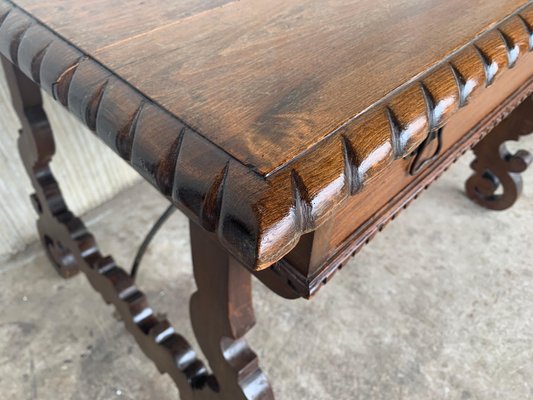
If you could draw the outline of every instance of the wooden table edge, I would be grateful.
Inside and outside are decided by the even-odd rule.
[[[533,5],[529,3],[419,78],[387,100],[377,104],[327,137],[316,146],[266,177],[261,176],[154,103],[101,65],[9,1],[3,0],[0,6],[0,52],[81,120],[146,179],[194,221],[209,231],[215,232],[221,244],[249,268],[259,270],[269,267],[289,252],[303,234],[313,231],[328,219],[348,198],[364,189],[364,184],[380,175],[396,160],[409,156],[426,138],[430,132],[443,126],[458,109],[467,106],[469,98],[482,92],[484,86],[490,86],[501,74],[521,61],[522,55],[533,49]],[[140,121],[141,115],[149,121],[173,128],[181,133],[168,154],[150,159],[150,153],[136,144],[140,129],[148,126]],[[117,116],[105,113],[107,106],[125,98],[136,104],[131,113]],[[200,153],[210,156],[197,158]]]
[[[468,151],[472,149],[507,118],[527,99],[533,94],[533,76],[517,91],[484,118],[471,130],[447,150],[440,155],[434,166],[423,171],[412,182],[407,185],[384,206],[349,236],[323,264],[323,268],[318,269],[317,273],[309,277],[304,276],[288,262],[283,260],[276,265],[277,274],[291,281],[291,285],[305,298],[311,298],[341,269],[348,259],[354,256],[380,232],[390,221],[394,220],[399,213],[404,210],[426,190],[462,156]]]

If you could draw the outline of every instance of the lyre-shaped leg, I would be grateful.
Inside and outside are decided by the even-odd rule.
[[[522,188],[522,178],[520,174],[526,170],[533,160],[532,154],[522,149],[514,154],[510,153],[505,145],[505,141],[517,140],[522,136],[533,133],[533,99],[529,97],[473,148],[476,159],[472,162],[471,167],[476,172],[466,181],[466,191],[469,198],[483,207],[494,210],[503,210],[512,206],[521,194]],[[497,192],[501,187],[501,193]]]
[[[267,379],[258,366],[258,357],[247,345],[244,336],[255,324],[252,299],[251,274],[216,243],[201,227],[191,224],[191,243],[195,277],[198,289],[192,296],[190,308],[193,327],[199,343],[210,364],[217,379],[222,398],[235,400],[248,399],[260,399],[269,400],[274,398]]]
[[[37,224],[39,234],[44,247],[49,257],[59,274],[66,278],[75,275],[78,271],[75,261],[61,243],[55,240],[51,228],[47,222],[56,218],[68,218],[69,211],[61,193],[60,189],[50,169],[49,164],[55,152],[55,145],[52,131],[42,105],[42,97],[39,88],[8,61],[2,57],[2,63],[12,98],[14,108],[20,119],[22,125],[18,142],[19,152],[36,193],[31,195],[32,203],[39,217]]]
[[[183,400],[206,400],[217,399],[230,400],[273,399],[272,390],[257,364],[257,359],[241,337],[253,326],[253,311],[251,307],[250,274],[210,240],[206,241],[192,230],[193,247],[196,251],[194,262],[198,290],[192,299],[191,308],[195,332],[215,373],[211,374],[183,337],[179,335],[165,318],[156,314],[149,305],[146,296],[135,284],[134,279],[114,262],[113,257],[101,255],[94,238],[81,221],[68,208],[49,165],[55,150],[52,132],[42,105],[40,88],[8,61],[1,58],[16,111],[22,124],[19,140],[19,151],[35,191],[31,198],[39,217],[37,224],[41,238],[50,258],[62,276],[69,277],[80,271],[84,273],[95,290],[99,292],[107,303],[113,304],[125,325],[145,354],[153,361],[160,372],[169,374],[176,384]],[[198,255],[198,251],[210,254]]]

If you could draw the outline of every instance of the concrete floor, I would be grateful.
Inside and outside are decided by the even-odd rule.
[[[273,384],[278,400],[433,399],[533,399],[533,281],[531,229],[533,225],[533,171],[526,175],[525,194],[514,208],[503,213],[490,212],[472,205],[463,195],[462,186],[468,175],[467,158],[456,165],[368,246],[311,301],[289,301],[276,297],[257,282],[255,296],[258,324],[249,338]],[[37,244],[0,266],[0,399],[151,399],[161,400],[178,399],[178,393],[167,376],[160,376],[101,300],[82,275],[65,282],[51,268]],[[192,338],[188,320],[188,299],[193,290],[186,218],[177,214],[159,233],[142,266],[139,281],[157,311],[167,312],[176,327]],[[167,203],[144,183],[123,193],[85,218],[105,250],[125,265],[130,265],[135,249],[148,228]],[[533,139],[521,142],[533,149]]]

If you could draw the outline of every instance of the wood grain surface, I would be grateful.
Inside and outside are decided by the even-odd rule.
[[[188,215],[208,230],[217,232],[220,242],[247,266],[258,269],[266,268],[294,247],[303,233],[313,231],[349,198],[399,160],[410,155],[431,131],[443,126],[450,117],[508,69],[527,61],[522,56],[532,49],[533,6],[527,0],[494,0],[340,1],[187,1],[172,5],[157,1],[131,2],[126,8],[123,1],[1,1],[0,51],[78,117]]]
[[[366,186],[365,190],[351,197],[333,217],[313,232],[303,236],[298,245],[273,268],[279,276],[291,282],[290,286],[294,287],[305,297],[313,296],[325,284],[331,281],[337,270],[341,268],[405,209],[415,200],[422,196],[428,188],[454,163],[470,149],[486,140],[490,143],[497,142],[490,137],[503,135],[505,140],[516,139],[514,135],[530,133],[530,120],[523,117],[532,109],[524,104],[531,104],[530,98],[533,93],[533,65],[524,65],[511,71],[471,102],[472,108],[463,108],[452,117],[444,129],[442,148],[438,158],[429,166],[413,176],[404,174],[414,157],[407,158],[396,163],[379,180],[375,180]],[[498,153],[492,151],[490,159],[485,159],[485,166],[490,165],[495,168],[502,163]],[[505,158],[505,165],[513,166],[508,160],[515,159],[507,152],[501,152]],[[516,200],[512,188],[501,193],[509,192],[506,197]],[[524,152],[520,151],[515,156],[519,156]]]
[[[524,4],[525,0],[415,0],[335,0],[211,1],[190,0],[185,2],[137,1],[125,8],[124,2],[57,0],[53,1],[17,0],[18,4],[83,51],[98,61],[236,158],[264,175],[272,172],[350,121],[369,107],[466,44]],[[422,107],[423,98],[413,92]]]

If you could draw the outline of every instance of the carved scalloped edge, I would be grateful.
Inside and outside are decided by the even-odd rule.
[[[70,211],[50,167],[55,150],[54,138],[50,124],[42,107],[42,98],[37,86],[28,84],[28,80],[2,57],[8,79],[14,107],[22,125],[18,142],[20,154],[35,191],[30,197],[38,217],[37,228],[47,254],[59,273],[66,278],[82,271],[94,289],[102,296],[106,303],[114,305],[126,328],[132,335],[145,355],[153,361],[160,373],[166,373],[174,380],[183,399],[202,399],[227,398],[225,394],[233,385],[237,385],[232,393],[235,399],[272,399],[272,392],[267,379],[259,367],[257,356],[248,346],[244,336],[254,322],[251,301],[251,289],[243,301],[248,307],[246,321],[240,314],[238,319],[243,328],[230,334],[224,327],[219,331],[212,331],[215,341],[221,341],[221,345],[214,347],[214,356],[222,359],[223,365],[216,363],[221,380],[234,375],[234,379],[222,382],[209,371],[183,336],[177,333],[165,316],[156,314],[151,307],[145,294],[138,288],[133,277],[117,265],[113,257],[102,255],[95,239],[81,220]],[[205,314],[206,306],[212,303],[208,284],[202,274],[194,274],[198,289],[193,296],[193,300],[199,297],[207,298],[200,308],[191,309],[192,320],[207,319],[207,324],[195,329],[198,334],[204,326],[211,326],[210,319],[214,316]],[[228,276],[229,272],[220,267],[217,271],[219,279],[234,283],[237,278]],[[246,284],[250,285],[250,275],[236,265]],[[229,325],[235,320],[223,310],[219,314]],[[197,270],[202,264],[195,264]],[[242,277],[238,284],[244,284]],[[198,339],[204,338],[203,333]]]
[[[433,129],[443,126],[456,110],[467,105],[472,96],[495,81],[505,69],[515,67],[522,55],[533,49],[533,4],[527,5],[467,46],[455,53],[417,80],[333,132],[325,139],[286,165],[264,177],[259,175],[157,105],[91,58],[84,54],[15,5],[5,0],[0,5],[0,52],[79,118],[114,150],[192,219],[208,230],[216,232],[222,245],[249,268],[263,269],[278,261],[295,246],[301,235],[315,229],[352,195],[358,192],[395,160],[409,156]]]
[[[161,374],[168,373],[178,386],[180,390],[212,390],[207,384],[211,378],[207,369],[186,340],[176,332],[168,320],[163,316],[156,315],[150,306],[144,293],[138,289],[133,280],[123,269],[117,266],[113,258],[109,256],[103,257],[97,247],[94,237],[86,229],[82,221],[68,212],[64,215],[55,216],[57,223],[55,230],[61,233],[61,237],[71,237],[71,241],[63,243],[78,261],[77,265],[82,269],[91,285],[101,294],[106,303],[113,304],[116,308],[128,330],[133,336],[142,350],[156,365]]]
[[[423,191],[428,189],[430,185],[439,179],[449,168],[454,163],[469,150],[473,148],[516,109],[520,104],[533,94],[533,78],[518,95],[513,98],[493,117],[480,123],[481,129],[474,129],[442,155],[440,163],[434,171],[428,171],[406,187],[403,191],[396,196],[396,201],[392,200],[390,208],[382,210],[371,222],[352,234],[352,240],[348,239],[347,244],[334,254],[327,263],[329,267],[323,270],[309,281],[304,276],[295,276],[295,271],[289,267],[290,271],[285,271],[284,267],[278,265],[278,274],[290,276],[293,285],[298,287],[304,297],[309,298],[317,293],[319,289],[329,281],[337,271],[341,270],[346,261],[355,255],[404,210],[408,208],[420,195]]]
[[[0,3],[0,52],[43,89],[70,111],[162,193],[171,199],[182,211],[209,231],[218,231],[226,248],[239,259],[252,268],[256,265],[257,251],[256,246],[249,244],[259,239],[259,230],[253,228],[254,217],[247,217],[238,232],[220,222],[225,218],[232,226],[237,219],[231,209],[233,204],[224,200],[227,187],[240,191],[242,180],[252,182],[243,189],[269,186],[263,178],[230,156],[178,119],[161,108],[97,62],[63,39],[17,6],[5,0]],[[240,202],[240,193],[235,193]]]

